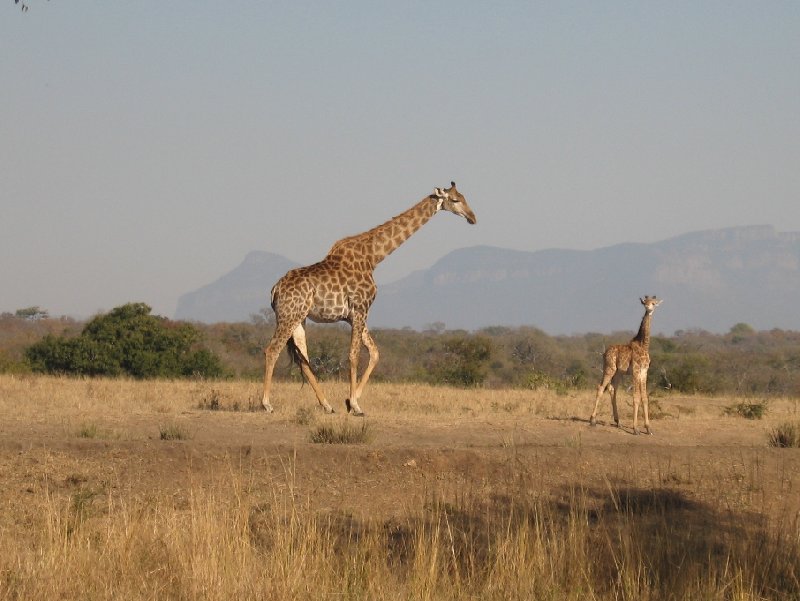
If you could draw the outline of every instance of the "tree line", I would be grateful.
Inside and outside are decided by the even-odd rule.
[[[259,380],[263,375],[263,349],[270,338],[274,327],[269,310],[253,316],[250,322],[207,324],[178,322],[151,314],[149,305],[131,302],[83,323],[63,318],[55,320],[40,308],[0,316],[0,372],[60,373],[89,376],[241,378]],[[602,354],[608,345],[629,341],[635,332],[593,333],[552,337],[536,327],[491,327],[472,332],[449,330],[441,322],[422,332],[409,329],[379,329],[371,331],[382,353],[373,380],[414,382],[467,387],[551,389],[557,391],[594,388],[601,378]],[[714,334],[701,330],[679,331],[670,336],[651,336],[649,388],[691,393],[780,396],[800,396],[800,332],[780,330],[758,331],[742,323],[734,325],[727,334]],[[347,378],[349,327],[343,324],[323,325],[308,323],[308,341],[311,365],[321,379]],[[300,380],[300,375],[286,359],[275,373],[277,378]]]

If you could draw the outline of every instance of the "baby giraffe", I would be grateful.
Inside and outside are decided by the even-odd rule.
[[[649,349],[651,316],[654,310],[662,301],[653,296],[647,296],[639,299],[645,309],[638,333],[628,344],[609,346],[604,354],[603,378],[597,389],[596,402],[590,420],[592,426],[596,425],[596,416],[601,396],[607,388],[610,392],[614,422],[619,427],[619,418],[616,397],[619,384],[625,374],[631,374],[633,381],[633,433],[638,435],[637,421],[640,401],[643,405],[645,430],[648,434],[652,434],[649,422],[647,387],[647,374],[650,363]]]

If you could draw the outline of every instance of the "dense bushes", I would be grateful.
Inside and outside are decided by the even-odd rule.
[[[199,376],[220,377],[224,372],[218,359],[208,349],[196,348],[201,334],[192,324],[174,322],[150,314],[151,308],[143,303],[130,303],[90,320],[78,337],[69,337],[48,335],[27,349],[25,355],[34,371],[45,373],[60,373],[80,375],[130,376],[139,378]]]
[[[150,315],[146,304],[129,304],[89,321],[78,336],[80,324],[71,321],[44,318],[32,320],[9,314],[0,315],[0,371],[42,371],[93,375],[174,376],[197,374],[211,377],[221,373],[223,363],[228,372],[238,377],[260,379],[263,375],[263,350],[272,333],[271,313],[255,315],[251,323],[185,324]],[[544,388],[560,392],[595,387],[600,380],[603,350],[609,345],[629,341],[635,332],[596,333],[568,336],[550,336],[535,327],[491,327],[476,332],[449,331],[440,324],[424,332],[402,329],[371,330],[382,355],[372,378],[377,381],[411,381],[460,386]],[[654,335],[651,340],[650,389],[685,393],[800,396],[800,332],[777,330],[757,332],[745,324],[736,324],[727,334],[717,335],[702,331],[679,331],[671,336]],[[314,370],[321,379],[347,378],[350,329],[346,324],[322,325],[307,323],[309,352]],[[288,360],[279,362],[276,377],[301,378]],[[362,369],[366,361],[366,352],[362,352]]]
[[[464,387],[473,387],[484,383],[487,371],[487,363],[492,355],[492,343],[486,336],[463,336],[453,335],[446,338],[429,350],[423,362],[424,367],[420,374],[421,380],[437,384],[443,384]]]

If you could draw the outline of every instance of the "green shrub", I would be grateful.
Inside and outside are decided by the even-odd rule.
[[[221,377],[224,373],[220,360],[207,349],[198,348],[200,332],[191,324],[172,322],[162,317],[150,315],[151,308],[143,303],[130,303],[114,309],[107,314],[97,316],[88,323],[78,337],[70,338],[48,335],[26,349],[25,355],[33,370],[37,372],[97,376],[115,376],[126,375],[138,378],[199,376],[206,377]]]
[[[486,377],[487,366],[492,354],[492,341],[483,336],[458,336],[449,338],[442,342],[440,348],[431,350],[427,365],[428,381],[434,384],[441,384],[464,387],[475,387],[483,384]]]
[[[767,411],[767,403],[765,402],[756,403],[746,402],[742,402],[737,404],[726,407],[724,411],[726,415],[740,416],[746,419],[762,419]]]
[[[525,377],[525,387],[534,390],[544,389],[545,390],[556,390],[561,389],[564,387],[563,383],[545,373],[537,371],[532,371]]]

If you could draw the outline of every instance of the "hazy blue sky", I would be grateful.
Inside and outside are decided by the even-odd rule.
[[[651,242],[694,230],[768,223],[783,231],[800,231],[800,2],[317,2],[89,2],[81,0],[28,0],[28,13],[7,0],[0,4],[0,312],[38,304],[54,314],[85,316],[130,301],[146,301],[160,314],[172,316],[179,295],[205,285],[235,267],[250,250],[268,250],[305,264],[321,259],[335,240],[382,223],[454,178],[479,218],[475,227],[449,214],[438,215],[377,269],[378,281],[387,282],[429,265],[455,248],[483,244],[526,250],[549,248],[591,249],[626,242]]]

